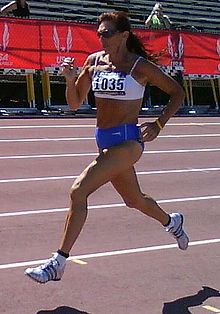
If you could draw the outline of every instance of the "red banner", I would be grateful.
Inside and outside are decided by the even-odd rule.
[[[23,68],[40,70],[46,67],[55,67],[59,66],[65,56],[75,57],[78,66],[82,66],[87,56],[91,53],[101,49],[99,41],[96,35],[96,25],[66,22],[4,18],[0,18],[0,68]],[[134,29],[134,32],[141,37],[147,50],[151,53],[159,53],[163,50],[163,54],[159,61],[161,65],[169,67],[176,67],[182,69],[185,74],[199,74],[220,75],[220,36],[212,34],[174,31],[153,31],[142,29]]]

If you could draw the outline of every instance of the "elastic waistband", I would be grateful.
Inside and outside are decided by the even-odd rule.
[[[120,130],[124,130],[125,127],[135,127],[139,128],[139,124],[133,123],[128,123],[124,124],[121,124],[114,127],[106,128],[104,128],[96,127],[97,130],[104,131],[106,130],[107,132],[107,130],[111,132],[112,131]]]

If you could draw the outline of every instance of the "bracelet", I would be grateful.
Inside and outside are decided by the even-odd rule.
[[[163,128],[161,124],[158,119],[155,121],[159,129],[162,130]]]

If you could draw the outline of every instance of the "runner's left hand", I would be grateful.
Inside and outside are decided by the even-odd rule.
[[[157,137],[160,132],[160,130],[157,125],[156,122],[145,122],[140,125],[140,126],[142,130],[142,134],[143,140],[144,142],[148,142],[152,141]]]

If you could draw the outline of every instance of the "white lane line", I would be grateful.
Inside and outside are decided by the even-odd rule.
[[[181,123],[167,123],[166,126],[168,125],[173,126],[204,126],[215,125],[213,126],[217,125],[220,125],[220,122],[191,122],[185,123],[179,122]]]
[[[220,122],[195,122],[183,123],[179,122],[181,123],[167,123],[166,126],[168,125],[173,126],[202,126],[215,125],[213,126],[217,125],[220,125]]]
[[[146,252],[150,252],[154,251],[170,249],[177,248],[177,244],[165,244],[167,245],[162,245],[146,247],[127,249],[112,251],[101,252],[95,253],[72,256],[69,257],[68,260],[81,260],[93,258],[97,258],[111,256],[116,256],[128,254],[134,254]],[[48,260],[46,259],[42,259],[44,260],[27,261],[0,265],[0,270],[13,268],[24,267],[40,264],[44,263]],[[195,246],[211,244],[219,243],[220,239],[216,237],[216,239],[203,240],[197,241],[193,241],[189,243],[189,246]]]
[[[220,167],[214,167],[212,168],[200,168],[180,169],[160,170],[150,171],[146,171],[136,172],[138,176],[139,175],[144,175],[161,174],[180,173],[202,172],[205,173],[206,173],[214,171],[219,171],[220,169]],[[0,179],[0,184],[3,183],[31,182],[40,181],[55,180],[59,180],[74,179],[78,177],[78,175],[68,175],[66,176],[59,176],[43,177],[23,178],[2,179]]]
[[[8,159],[27,159],[44,158],[58,158],[63,157],[78,157],[95,156],[99,155],[95,152],[93,153],[79,153],[55,154],[51,154],[33,155],[26,155],[2,156],[0,158],[1,160]]]
[[[63,124],[45,125],[16,125],[0,126],[0,129],[25,129],[44,128],[92,128],[90,127],[94,128],[95,127],[95,123],[93,124],[65,124],[67,125]],[[166,126],[216,126],[220,125],[220,122],[195,122],[183,123],[179,122],[181,123],[167,123]]]
[[[192,138],[197,137],[195,138],[199,137],[203,138],[204,137],[219,137],[220,135],[220,134],[204,134],[200,133],[202,134],[189,134],[173,135],[161,135],[157,137],[160,138]]]
[[[65,141],[74,141],[91,140],[95,140],[95,138],[93,137],[74,137],[64,138],[61,137],[57,138],[31,138],[13,139],[2,139],[1,138],[0,143],[23,142],[48,142]]]
[[[87,265],[87,262],[83,261],[84,260],[75,259],[71,259],[71,261],[77,264],[82,265]]]
[[[25,159],[44,158],[52,158],[71,157],[81,157],[92,156],[96,156],[99,154],[94,152],[93,152],[91,153],[76,153],[56,154],[50,154],[30,155],[22,155],[4,156],[0,156],[0,160],[9,159]],[[166,150],[144,151],[143,154],[163,154],[182,153],[188,153],[207,152],[216,152],[220,151],[220,148],[209,148],[203,149],[205,148],[197,149],[184,149],[170,150]]]
[[[39,181],[56,180],[60,180],[73,179],[77,178],[77,175],[74,175],[70,176],[60,176],[46,177],[42,177],[26,178],[9,179],[2,179],[1,178],[0,183],[8,183],[25,182],[30,182]]]
[[[43,214],[54,213],[67,211],[69,209],[67,208],[54,208],[50,209],[46,209],[32,210],[26,211],[10,212],[0,213],[0,218],[3,217],[7,217],[22,216],[26,215]],[[187,202],[192,201],[211,200],[216,199],[220,199],[220,195],[211,195],[213,196],[208,195],[208,196],[188,197],[180,198],[157,200],[157,202],[161,204],[166,203]],[[123,203],[117,203],[113,204],[108,204],[92,205],[88,206],[88,209],[101,209],[119,207],[123,207],[127,206]]]
[[[6,139],[0,139],[0,143],[4,143],[21,142],[47,142],[66,141],[76,141],[91,140],[95,140],[95,137],[60,137],[58,138],[26,138]],[[160,138],[193,138],[202,137],[200,138],[207,137],[219,137],[220,135],[220,134],[189,134],[177,135],[173,134],[175,135],[161,135],[157,137]]]
[[[201,307],[211,312],[218,313],[220,313],[220,309],[214,307],[212,306],[206,305]]]
[[[81,124],[77,125],[72,124],[68,125],[27,125],[23,126],[25,125],[5,126],[0,126],[0,129],[33,129],[38,128],[36,129],[47,128],[92,128],[90,127],[94,128],[95,126],[95,124],[89,124],[85,125]]]

